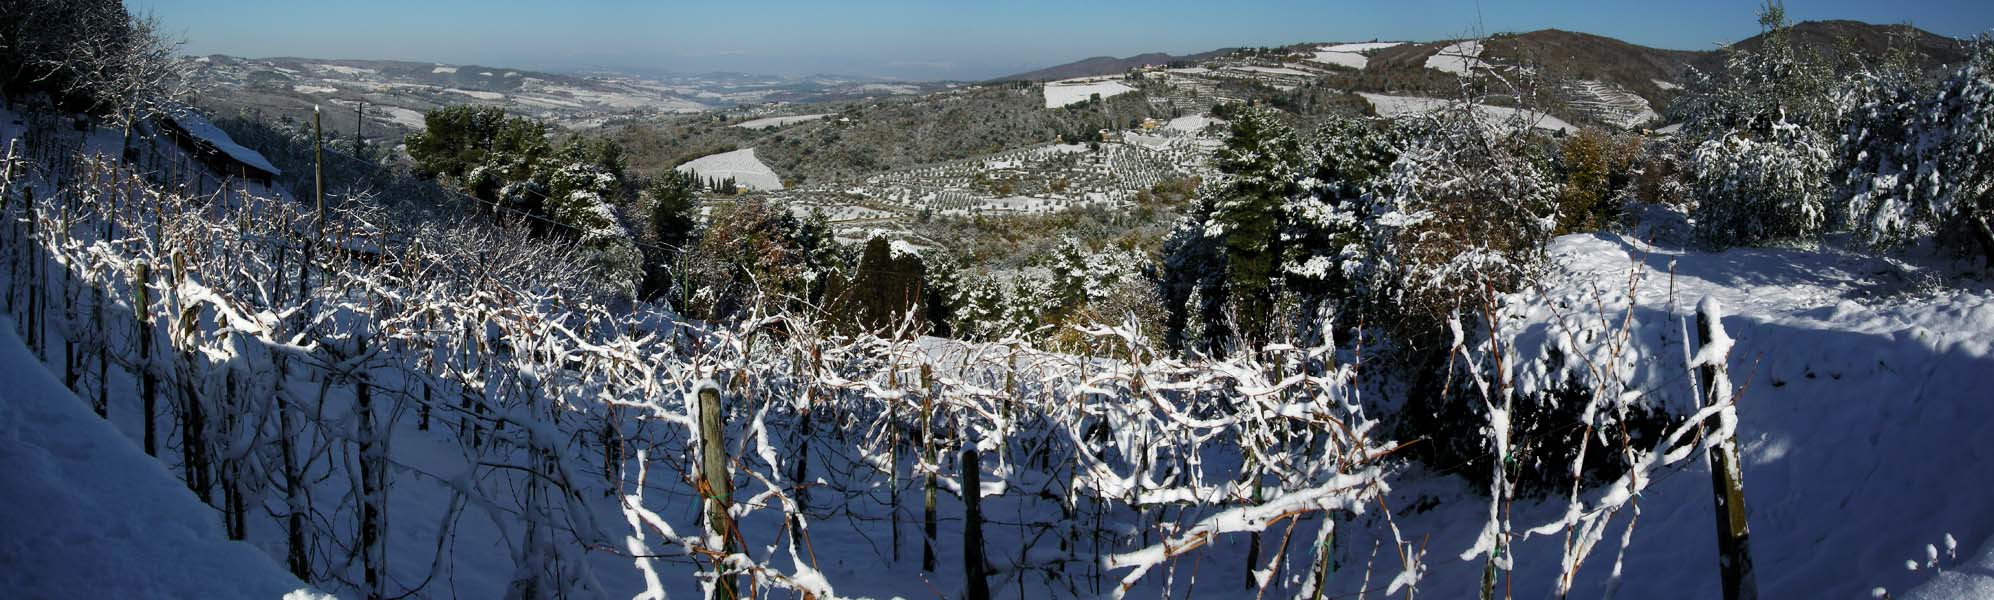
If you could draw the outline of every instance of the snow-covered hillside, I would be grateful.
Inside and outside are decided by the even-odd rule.
[[[1097,94],[1102,98],[1106,98],[1134,91],[1134,88],[1111,77],[1092,77],[1049,82],[1044,86],[1045,108],[1055,108],[1085,102]]]
[[[704,179],[717,180],[733,178],[741,188],[759,191],[783,190],[781,178],[756,156],[754,147],[739,150],[701,157],[676,167],[679,172],[693,173]]]
[[[13,320],[0,316],[0,411],[0,503],[7,515],[0,518],[0,590],[14,598],[182,598],[305,599],[321,597],[285,571],[271,556],[249,543],[226,540],[218,513],[200,502],[178,479],[65,388],[22,343]]]
[[[1516,122],[1534,129],[1571,133],[1578,131],[1576,127],[1563,120],[1545,113],[1526,111],[1508,107],[1481,105],[1474,108],[1481,119],[1491,126],[1506,127]],[[1358,94],[1369,102],[1381,117],[1394,118],[1434,112],[1448,108],[1454,101],[1436,98],[1400,96],[1366,93]]]

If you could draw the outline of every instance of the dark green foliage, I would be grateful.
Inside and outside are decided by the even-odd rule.
[[[501,107],[456,106],[433,110],[425,115],[425,130],[406,136],[407,150],[420,172],[430,176],[464,178],[479,169],[493,181],[512,182],[532,178],[541,161],[551,150],[544,126],[527,117],[509,117]],[[474,188],[479,182],[470,182]]]
[[[1281,253],[1281,214],[1286,200],[1301,191],[1297,178],[1303,166],[1301,146],[1294,133],[1276,120],[1273,113],[1257,109],[1244,110],[1232,121],[1229,139],[1212,160],[1218,170],[1227,176],[1214,189],[1213,219],[1221,229],[1225,253],[1227,296],[1239,320],[1240,334],[1248,344],[1264,341],[1268,332],[1265,318],[1271,311]]]
[[[653,239],[660,245],[670,248],[682,249],[691,241],[696,231],[698,214],[697,177],[693,174],[669,171],[653,179],[645,191],[651,202],[648,222]]]

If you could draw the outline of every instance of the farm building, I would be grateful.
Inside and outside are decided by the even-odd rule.
[[[190,107],[181,106],[169,111],[166,116],[157,120],[158,132],[168,137],[187,154],[197,159],[214,171],[268,186],[281,171],[260,154],[238,144],[206,118]]]

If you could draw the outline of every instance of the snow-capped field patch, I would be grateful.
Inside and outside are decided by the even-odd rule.
[[[1483,51],[1483,43],[1478,40],[1469,40],[1452,44],[1441,49],[1433,56],[1429,57],[1425,62],[1425,67],[1461,76],[1469,75],[1476,68],[1486,68],[1487,64],[1480,58]]]
[[[1219,123],[1224,121],[1203,114],[1175,118],[1165,123],[1164,128],[1179,131],[1194,133],[1200,132],[1214,123]]]
[[[371,75],[378,74],[377,70],[369,68],[327,64],[316,64],[311,66],[319,70],[337,73],[345,75],[354,76]]]
[[[505,95],[501,93],[455,88],[447,88],[446,91],[475,98],[482,100],[493,101],[500,101],[505,99]]]
[[[377,109],[386,114],[389,120],[408,127],[421,128],[426,126],[424,113],[411,109],[392,106],[382,106]]]
[[[1274,75],[1312,77],[1317,74],[1292,68],[1278,67],[1249,66],[1241,66],[1229,67],[1230,70],[1242,71]]]
[[[1309,60],[1314,62],[1360,70],[1366,68],[1368,64],[1368,56],[1352,52],[1317,51]]]
[[[1363,43],[1347,43],[1321,47],[1318,51],[1354,53],[1364,53],[1403,45],[1406,42],[1367,42]]]
[[[436,66],[430,71],[434,74],[454,74],[458,72],[458,67],[452,66]]]
[[[1361,70],[1368,66],[1368,54],[1377,50],[1398,46],[1404,42],[1368,42],[1331,45],[1319,47],[1309,61]]]
[[[1098,94],[1102,99],[1134,91],[1136,89],[1112,78],[1081,78],[1050,82],[1044,85],[1045,107],[1056,108],[1088,101],[1093,96]]]
[[[769,167],[758,159],[754,147],[702,157],[686,163],[675,169],[680,172],[693,173],[704,179],[720,179],[733,178],[739,186],[745,189],[760,191],[772,191],[784,189],[780,177]]]
[[[299,93],[314,94],[328,94],[338,92],[337,88],[328,86],[318,86],[303,84],[292,85],[292,90]]]
[[[1520,110],[1514,108],[1482,105],[1475,107],[1478,116],[1490,126],[1505,126],[1519,119],[1536,129],[1551,131],[1577,132],[1577,128],[1569,123],[1547,114]],[[1435,98],[1398,96],[1367,93],[1358,94],[1371,103],[1380,116],[1390,118],[1420,114],[1436,111],[1448,107],[1453,101]]]
[[[812,121],[821,119],[832,115],[827,114],[817,114],[771,117],[756,119],[732,125],[735,127],[758,130],[786,126],[792,124]]]
[[[1594,80],[1576,80],[1558,84],[1560,88],[1566,95],[1568,103],[1572,108],[1582,112],[1594,119],[1624,129],[1631,129],[1651,122],[1660,118],[1647,100],[1631,91],[1609,82]]]

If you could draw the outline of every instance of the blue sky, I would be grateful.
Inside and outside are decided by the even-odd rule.
[[[1704,50],[1757,33],[1755,0],[1552,0],[1531,2],[1490,0],[1246,0],[1156,1],[1090,0],[957,2],[901,0],[666,2],[623,0],[341,0],[327,4],[257,0],[126,0],[131,9],[152,12],[187,39],[189,53],[413,60],[559,70],[590,66],[684,72],[723,70],[788,75],[835,73],[917,79],[980,79],[1101,55],[1124,56],[1153,51],[1188,53],[1230,46],[1381,39],[1430,40],[1493,32],[1557,28],[1602,34],[1650,46]],[[1852,19],[1883,23],[1908,22],[1945,35],[1966,36],[1994,29],[1994,0],[1792,0],[1787,8],[1793,20]]]

